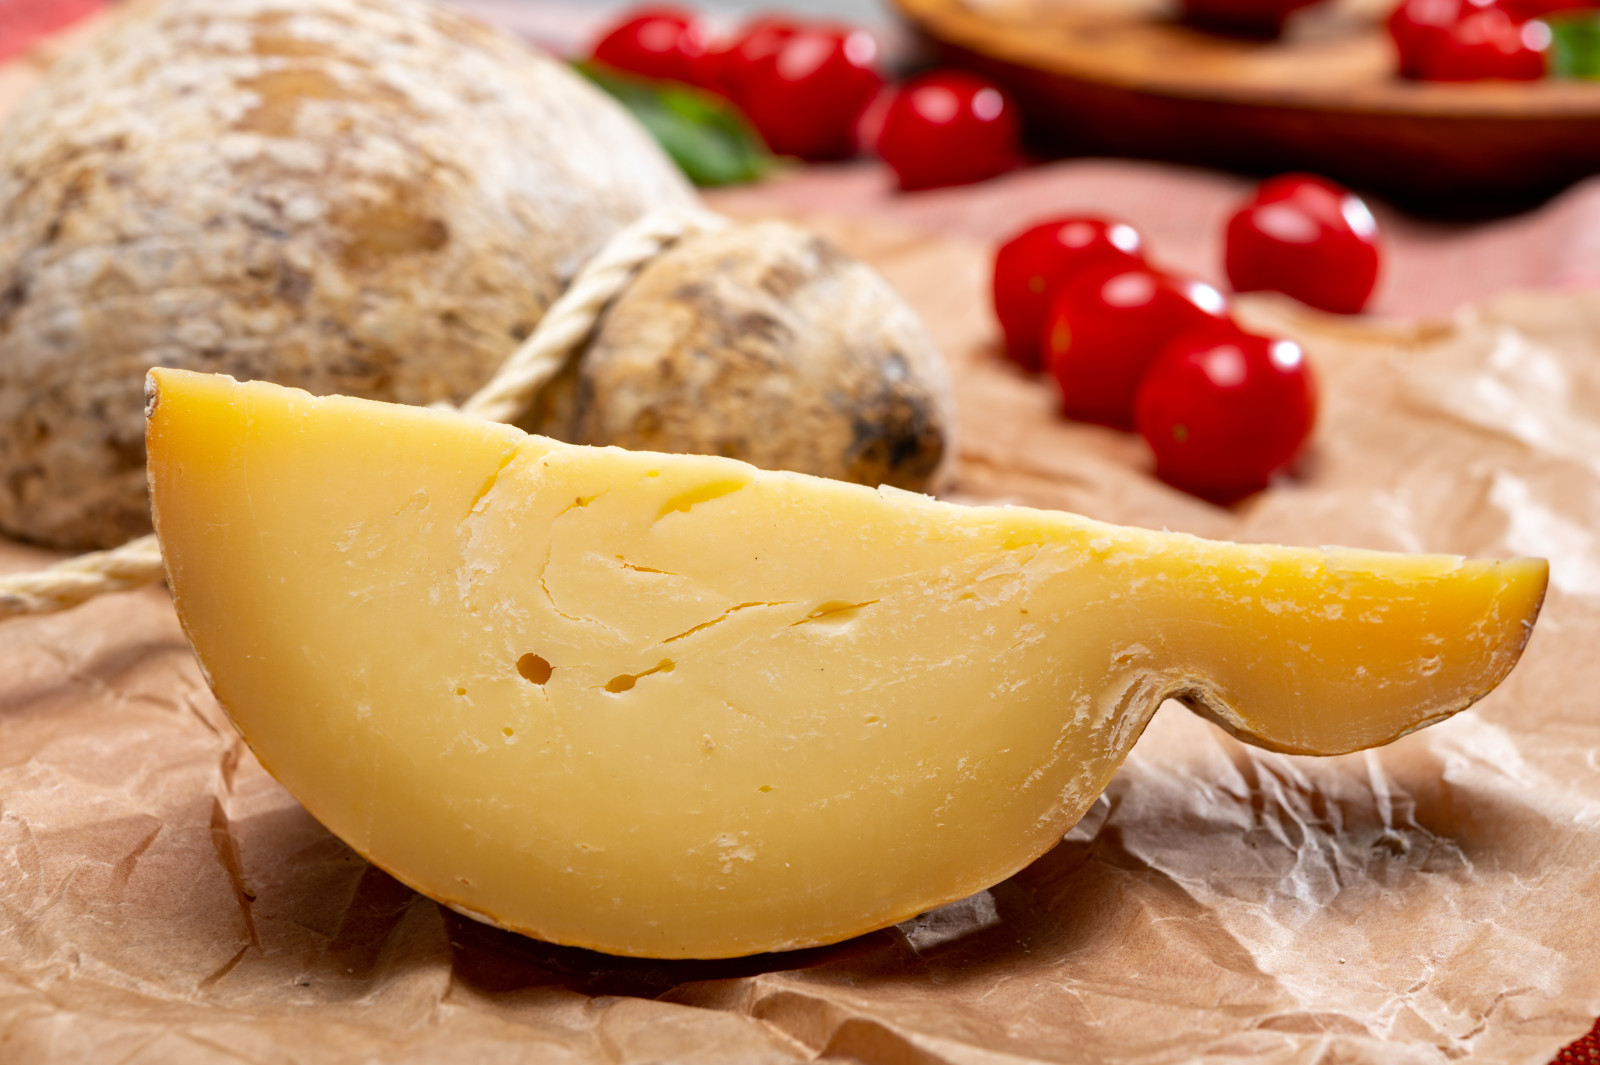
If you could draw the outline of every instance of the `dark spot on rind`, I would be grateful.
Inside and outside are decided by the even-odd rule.
[[[852,439],[846,462],[846,469],[850,479],[863,484],[881,484],[921,491],[944,457],[944,435],[926,397],[911,396],[892,388],[887,388],[862,404],[852,421]]]
[[[20,277],[0,291],[0,336],[9,331],[15,316],[29,298],[29,285],[26,277]]]
[[[77,171],[66,181],[43,236],[43,243],[47,245],[54,244],[60,239],[68,216],[81,207],[89,199],[89,191],[94,179],[94,171],[90,168],[84,168]]]
[[[295,268],[286,262],[281,262],[278,267],[274,294],[277,299],[296,307],[303,306],[313,286],[312,278],[309,273]]]
[[[781,300],[787,300],[810,279],[804,272],[790,262],[781,262],[774,265],[764,272],[758,283],[760,288],[775,298]]]
[[[438,251],[450,241],[450,230],[442,220],[418,214],[395,203],[377,203],[338,219],[347,235],[341,250],[341,260],[347,267],[358,268],[372,265],[394,256]]]
[[[737,316],[728,323],[735,345],[740,341],[753,339],[775,346],[787,342],[792,334],[790,329],[783,323],[771,315],[763,312],[751,311]]]
[[[703,282],[691,281],[676,286],[669,295],[669,299],[697,308],[714,302],[712,289]]]

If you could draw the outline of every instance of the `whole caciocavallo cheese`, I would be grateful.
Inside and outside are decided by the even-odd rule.
[[[918,317],[877,272],[804,227],[767,219],[688,237],[649,263],[605,311],[581,357],[544,389],[523,428],[567,442],[736,458],[766,469],[787,469],[868,485],[929,492],[940,487],[955,459],[955,406],[946,367]]]
[[[165,370],[151,374],[148,441],[155,519],[178,613],[218,699],[263,764],[330,830],[401,881],[470,916],[555,942],[647,957],[721,957],[823,944],[875,929],[995,884],[1052,847],[1099,795],[1162,700],[1175,697],[1244,740],[1296,754],[1337,754],[1384,743],[1464,709],[1508,675],[1529,637],[1547,585],[1546,563],[1221,543],[1015,507],[963,507],[896,490],[760,470],[728,459],[573,446],[457,415]]]
[[[53,69],[0,133],[0,533],[64,547],[106,547],[149,529],[143,450],[142,381],[151,365],[181,366],[413,404],[465,399],[529,333],[576,269],[619,228],[654,207],[694,202],[685,180],[629,115],[553,59],[445,10],[410,0],[166,0],[132,16]]]

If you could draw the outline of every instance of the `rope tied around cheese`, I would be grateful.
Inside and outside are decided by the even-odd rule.
[[[579,272],[560,297],[555,300],[525,342],[503,363],[491,380],[459,407],[460,412],[487,420],[505,422],[515,418],[527,409],[542,388],[561,370],[592,330],[605,307],[618,295],[644,265],[683,238],[727,227],[728,219],[700,209],[675,207],[657,209],[619,231]]]
[[[592,331],[605,308],[620,294],[643,266],[684,238],[725,228],[730,221],[703,209],[672,207],[654,210],[616,233],[584,266],[549,308],[526,340],[503,362],[491,379],[457,409],[444,402],[434,405],[491,421],[509,422],[528,409],[545,385],[560,372]],[[165,577],[157,536],[149,534],[114,549],[84,554],[37,571],[0,576],[0,619],[62,611],[103,594],[134,589]]]

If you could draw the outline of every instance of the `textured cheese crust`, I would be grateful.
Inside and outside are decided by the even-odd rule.
[[[803,228],[777,220],[736,225],[685,240],[647,265],[605,313],[582,357],[542,395],[529,429],[568,442],[664,452],[723,455],[767,469],[789,469],[871,486],[884,484],[915,491],[938,490],[955,459],[955,406],[945,365],[921,322],[876,271]]]
[[[1217,543],[1020,508],[961,507],[898,491],[760,470],[732,460],[577,447],[454,415],[160,370],[153,376],[149,444],[156,521],[179,614],[219,699],[265,766],[321,821],[371,860],[435,899],[522,933],[625,955],[718,957],[826,943],[883,926],[994,884],[1050,848],[1096,799],[1164,697],[1183,697],[1247,739],[1287,751],[1333,754],[1379,744],[1461,709],[1499,683],[1519,657],[1543,598],[1546,564]]]
[[[58,65],[0,134],[0,532],[75,547],[109,546],[148,529],[141,414],[143,375],[151,365],[183,366],[410,403],[466,398],[533,327],[573,271],[618,228],[654,206],[692,202],[692,192],[658,149],[621,110],[554,60],[460,17],[410,0],[166,0]]]

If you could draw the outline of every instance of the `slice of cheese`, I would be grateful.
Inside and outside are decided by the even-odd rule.
[[[169,370],[152,374],[148,440],[156,521],[178,611],[217,696],[264,765],[323,823],[383,869],[458,910],[540,938],[633,956],[720,957],[831,942],[894,922],[1001,881],[1055,844],[1100,793],[1163,698],[1178,696],[1241,737],[1282,751],[1331,754],[1383,743],[1460,710],[1493,688],[1516,663],[1544,595],[1546,564],[1216,543],[1014,507],[974,507],[755,468],[730,460],[575,447],[460,416]]]

